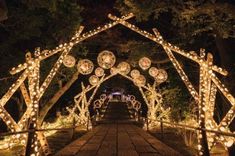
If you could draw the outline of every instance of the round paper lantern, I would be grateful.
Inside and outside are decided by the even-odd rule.
[[[115,64],[116,60],[115,56],[111,51],[105,50],[100,53],[99,54],[97,58],[97,63],[98,61],[99,66],[105,69],[110,69]]]
[[[86,75],[90,74],[93,70],[94,66],[92,62],[93,61],[91,61],[87,59],[82,59],[84,60],[80,60],[77,65],[77,68],[80,73],[84,75]]]
[[[134,81],[135,85],[140,86],[144,86],[146,82],[146,80],[144,76],[143,75],[139,75],[138,77],[134,79]]]
[[[101,102],[98,98],[98,100],[95,100],[93,106],[94,109],[100,108],[101,106]]]
[[[159,69],[158,72],[158,73],[155,78],[155,80],[159,83],[161,83],[167,80],[168,76],[167,72],[164,70],[163,69]]]
[[[130,101],[134,101],[135,100],[135,96],[134,95],[130,95],[129,97]]]
[[[149,75],[155,78],[156,77],[158,73],[158,69],[155,67],[151,67],[149,70]]]
[[[99,67],[98,66],[95,70],[95,75],[99,77],[103,76],[104,75],[104,71],[103,68]]]
[[[63,62],[64,66],[69,67],[69,68],[74,67],[75,63],[76,63],[76,59],[72,56],[70,55],[69,55],[65,56],[65,58],[63,60]]]
[[[132,70],[130,74],[131,74],[131,76],[133,79],[138,77],[140,74],[139,70],[135,69],[133,70]]]
[[[100,94],[100,99],[106,99],[107,95],[106,97],[106,94],[102,94],[101,96]]]
[[[91,85],[95,85],[98,84],[99,80],[99,78],[95,75],[93,75],[89,77],[89,82]]]
[[[110,73],[113,74],[117,74],[118,73],[118,69],[116,67],[112,67],[110,70]]]
[[[120,73],[125,75],[129,73],[131,68],[129,64],[130,63],[124,62],[122,62],[118,64],[118,69]]]
[[[141,107],[141,103],[138,101],[137,100],[134,104],[134,108],[135,110],[139,110]]]
[[[151,60],[150,59],[146,57],[142,57],[139,61],[139,66],[144,70],[148,69],[151,65]]]

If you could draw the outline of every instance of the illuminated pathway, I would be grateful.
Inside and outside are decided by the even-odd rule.
[[[176,156],[181,155],[168,146],[164,144],[148,133],[140,128],[128,122],[124,123],[119,120],[121,119],[117,115],[119,111],[121,115],[126,114],[121,107],[124,108],[121,102],[119,107],[114,103],[108,107],[107,119],[109,114],[116,112],[111,120],[113,120],[108,124],[102,124],[94,128],[94,129],[75,141],[70,144],[57,153],[56,156],[70,156],[74,155],[81,156],[93,156],[97,155],[104,156],[136,156],[140,155],[141,156]],[[121,118],[122,119],[126,118]]]

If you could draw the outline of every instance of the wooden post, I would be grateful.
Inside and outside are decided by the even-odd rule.
[[[73,140],[75,135],[74,132],[75,134],[75,127],[76,125],[75,116],[73,116],[72,121],[72,125],[73,129],[72,127],[72,133],[71,140]]]
[[[199,106],[198,104],[199,110],[199,125],[200,129],[198,133],[198,140],[199,146],[198,144],[199,155],[206,156],[210,156],[209,147],[208,149],[207,135],[205,129],[205,111],[206,111],[209,100],[210,87],[209,85],[211,81],[211,80],[209,77],[209,61],[210,63],[212,59],[212,55],[210,54],[207,55],[207,60],[203,59],[205,58],[205,52],[202,51],[200,54],[201,58],[205,61],[204,62],[200,64],[200,77],[199,96]]]
[[[148,114],[146,120],[147,131],[149,131],[149,123]]]
[[[164,139],[163,124],[162,118],[160,118],[160,122],[161,134],[161,139]]]

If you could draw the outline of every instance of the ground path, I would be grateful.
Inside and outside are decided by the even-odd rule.
[[[126,119],[127,112],[124,103],[111,103],[108,108],[107,114],[105,116],[106,120],[111,122],[106,122],[98,126],[78,139],[74,141],[65,147],[56,154],[56,156],[96,156],[94,155],[101,156],[179,156],[182,155],[163,143],[141,128],[133,124]],[[113,115],[111,118],[111,113]]]

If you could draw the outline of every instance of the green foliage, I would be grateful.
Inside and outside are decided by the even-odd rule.
[[[235,23],[235,6],[224,2],[206,1],[203,0],[199,1],[187,0],[189,1],[169,0],[163,0],[165,1],[157,0],[153,1],[151,0],[147,0],[143,1],[139,0],[118,0],[116,6],[122,13],[133,12],[136,16],[139,21],[147,21],[152,17],[155,19],[159,19],[160,15],[164,13],[170,15],[170,16],[166,18],[172,17],[171,24],[179,28],[178,30],[181,35],[188,38],[194,36],[200,35],[205,32],[212,35],[218,35],[221,37],[226,38],[231,37],[235,37],[234,27]]]
[[[41,49],[52,49],[60,43],[67,41],[74,33],[78,28],[82,20],[80,15],[82,8],[78,4],[76,0],[30,0],[12,0],[6,2],[8,10],[8,19],[2,22],[0,26],[0,32],[2,32],[0,38],[0,55],[1,76],[2,77],[8,76],[10,74],[7,71],[11,68],[26,61],[24,56],[26,51],[30,51],[33,52],[35,47],[41,47]],[[62,65],[60,73],[62,74],[56,76],[50,85],[47,92],[45,99],[52,96],[59,88],[58,80],[61,80],[63,85],[71,76],[74,72],[75,68],[71,69],[66,68]],[[42,69],[40,74],[41,76],[41,84],[51,69],[58,57],[53,57],[41,63]],[[1,94],[5,93],[11,84],[14,82],[15,78],[7,80],[5,85],[1,85]],[[84,47],[78,46],[73,49],[73,55],[76,56],[83,55]]]
[[[187,117],[191,110],[190,111],[191,107],[190,105],[191,103],[191,99],[190,98],[191,96],[185,86],[182,81],[177,75],[176,71],[169,71],[168,75],[176,75],[174,76],[169,76],[168,84],[164,87],[161,90],[161,91],[163,95],[163,101],[164,105],[168,106],[171,108],[171,112],[170,115],[171,119],[175,121],[179,121]]]

